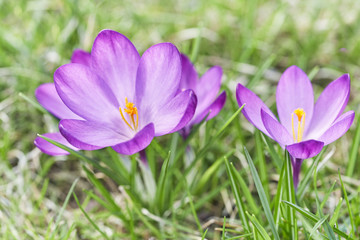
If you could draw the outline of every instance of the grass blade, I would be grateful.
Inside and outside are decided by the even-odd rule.
[[[222,164],[223,164],[224,158],[224,157],[220,157],[222,158],[217,159],[202,175],[196,187],[195,193],[201,192],[199,191],[202,190],[208,182],[214,175],[219,169]],[[231,150],[225,157],[232,155],[235,151],[236,150]]]
[[[281,211],[281,203],[284,191],[283,186],[284,186],[283,181],[283,180],[285,176],[286,164],[283,164],[278,183],[277,190],[274,200],[274,217],[276,229],[278,229],[280,221]]]
[[[261,80],[262,77],[266,69],[268,69],[272,64],[276,58],[276,56],[277,55],[273,54],[266,59],[263,65],[259,68],[254,77],[250,80],[246,86],[246,87],[250,89],[257,84],[259,80]]]
[[[310,239],[313,234],[314,236],[314,234],[321,225],[326,221],[329,216],[327,215],[325,216],[318,221],[312,229],[310,233],[309,237]]]
[[[100,229],[89,216],[83,208],[80,203],[75,193],[73,193],[74,198],[78,206],[84,215],[95,229],[106,239],[109,239],[109,237],[102,231]]]
[[[261,134],[259,130],[256,130],[255,133],[255,142],[256,158],[258,163],[260,179],[261,179],[262,185],[264,188],[265,193],[268,201],[270,200],[269,189],[268,178],[266,170],[266,165],[264,153],[263,144],[261,137]]]
[[[312,82],[313,79],[319,71],[320,70],[319,66],[315,66],[310,72],[308,75],[308,77]]]
[[[350,236],[354,236],[352,235],[355,234],[356,225],[355,224],[354,218],[352,212],[352,211],[348,198],[346,190],[341,177],[340,171],[338,172],[342,190],[344,195],[344,197],[348,210],[350,220],[352,229],[351,228]]]
[[[357,123],[356,131],[355,133],[355,137],[352,139],[353,143],[350,154],[349,161],[347,165],[346,176],[347,176],[351,177],[353,174],[355,166],[355,161],[356,163],[359,148],[360,142],[360,114],[358,114],[358,115],[355,122]]]
[[[322,212],[322,210],[328,199],[331,193],[332,193],[336,183],[336,179],[333,184],[330,189],[330,190],[327,191],[325,195],[323,200],[320,205],[320,209]]]
[[[276,229],[273,216],[270,209],[270,206],[263,188],[262,185],[261,181],[255,167],[251,158],[246,148],[244,148],[245,156],[248,162],[253,179],[263,208],[267,219],[269,221],[270,227],[274,237],[276,240],[280,240],[280,238]]]
[[[216,133],[205,145],[197,154],[196,157],[192,163],[185,169],[184,176],[187,176],[189,173],[194,167],[198,160],[202,158],[207,152],[208,150],[216,140],[220,137],[223,132],[229,125],[240,113],[245,105],[244,103],[228,120],[225,123]]]
[[[178,149],[174,158],[173,161],[172,165],[175,165],[178,161],[184,154],[184,153],[189,145],[190,145],[190,142],[192,139],[198,132],[201,126],[203,126],[206,122],[207,116],[209,115],[206,115],[202,121],[194,126],[193,127],[190,133],[180,147],[176,148]],[[166,158],[164,157],[163,157],[164,159]]]
[[[196,203],[194,204],[195,208],[195,209],[199,209],[201,207],[206,203],[210,201],[212,199],[216,197],[217,197],[221,190],[227,188],[230,183],[228,180],[221,185],[217,187],[203,196],[203,197],[197,199]],[[183,212],[185,213],[189,212],[189,209],[188,209]]]
[[[208,229],[206,229],[202,236],[201,240],[204,240],[208,231]]]
[[[140,208],[136,202],[132,199],[131,194],[126,188],[121,187],[120,190],[122,193],[127,194],[127,198],[126,199],[132,206],[132,210],[134,210],[137,215],[147,228],[153,232],[159,239],[164,239],[164,238],[160,232],[157,227],[153,226],[153,224],[152,223],[148,221],[147,217],[144,216],[143,211],[148,211],[145,209],[141,209],[140,211]]]
[[[225,122],[225,123],[218,131],[215,135],[213,140],[217,139],[228,126],[240,113],[244,107],[246,105],[244,104]]]
[[[156,189],[157,185],[156,185],[154,177],[150,168],[149,165],[139,160],[138,162],[138,166],[139,166],[141,171],[144,184],[146,191],[147,192],[143,194],[146,194],[148,199],[146,200],[151,203],[154,200],[156,191]]]
[[[94,185],[101,195],[106,201],[102,201],[102,202],[106,208],[121,219],[125,224],[127,221],[127,219],[123,213],[122,209],[116,204],[113,198],[109,192],[103,185],[95,176],[93,173],[84,166],[82,167],[91,183]]]
[[[313,228],[313,226],[308,219],[303,216],[304,215],[299,214],[298,217],[299,221],[301,222],[303,227],[305,231],[304,232],[304,239],[310,239],[307,232],[311,232]],[[329,240],[327,238],[323,237],[320,233],[315,231],[313,234],[313,239],[314,239],[318,240],[323,239]]]
[[[56,219],[54,230],[51,235],[49,239],[53,239],[57,230],[57,228],[59,224],[62,217],[64,211],[74,190],[75,187],[79,179],[78,177],[73,183],[66,197],[62,207],[61,208],[58,215]]]
[[[258,238],[259,233],[257,229],[256,230],[254,223],[252,226],[252,231],[254,240],[259,240],[259,236]]]
[[[161,213],[164,209],[164,201],[165,185],[170,159],[171,151],[170,153],[169,151],[168,156],[165,160],[164,164],[162,166],[161,170],[158,184],[159,188],[157,188],[156,193],[156,201],[158,204],[158,208],[160,211]]]
[[[308,219],[314,222],[318,222],[320,220],[319,217],[318,217],[312,213],[307,211],[300,207],[294,204],[284,200],[282,202],[284,203],[298,212]],[[338,229],[339,228],[333,227],[332,227],[335,233],[336,233],[342,237],[349,240],[353,240],[353,238],[352,238],[345,233]]]
[[[276,166],[280,171],[281,167],[282,169],[283,161],[279,155],[276,151],[273,144],[271,142],[272,140],[267,136],[263,134],[262,133],[263,138],[272,160],[273,160]]]
[[[332,216],[329,222],[330,226],[334,226],[337,221],[337,220],[339,216],[340,210],[343,200],[343,198],[340,198],[339,202],[336,207]]]
[[[228,238],[225,239],[228,240],[235,240],[243,238],[249,239],[247,238],[253,235],[252,233],[247,233],[249,234],[244,234]]]
[[[77,157],[85,162],[90,164],[94,166],[95,168],[103,173],[115,181],[120,185],[128,185],[129,183],[126,179],[121,177],[121,175],[116,174],[111,170],[100,165],[99,162],[86,156],[79,152],[72,149],[45,136],[38,134],[38,136],[42,138],[60,148],[68,152],[72,155]]]
[[[317,185],[317,166],[316,169],[314,171],[314,176],[313,180],[315,196],[316,203],[317,209],[318,214],[320,218],[322,218],[324,217],[322,211],[318,198]],[[326,219],[327,219],[327,217],[324,221],[325,227],[324,225],[324,229],[327,235],[330,239],[331,240],[336,240],[335,234],[333,230]],[[321,221],[320,219],[319,221]]]
[[[239,190],[237,187],[233,173],[232,173],[230,165],[227,159],[228,158],[224,158],[225,163],[227,172],[230,179],[232,189],[235,199],[239,214],[239,216],[243,224],[246,231],[250,232],[250,227],[248,223],[248,222],[244,208],[244,205],[241,198]]]
[[[267,240],[271,240],[270,236],[268,235],[266,231],[261,225],[253,214],[251,216],[247,211],[246,214],[247,214],[249,219],[252,223],[254,227],[262,237],[263,239]]]
[[[203,230],[199,219],[196,212],[193,201],[192,196],[190,192],[188,184],[187,183],[185,178],[184,180],[187,192],[187,195],[189,200],[189,204],[194,218],[198,228],[199,232],[203,234]]]
[[[190,58],[192,63],[195,64],[197,57],[199,52],[200,46],[202,35],[203,28],[202,25],[204,24],[200,23],[198,29],[198,35],[195,40],[194,42],[194,46],[191,53],[191,57]]]
[[[307,211],[304,209],[290,202],[283,200],[282,199],[282,203],[284,203],[291,207],[303,215],[303,216],[312,221],[317,222],[319,221],[319,219],[316,215],[312,213]]]
[[[311,178],[313,175],[315,167],[317,166],[324,153],[327,149],[328,146],[325,146],[322,150],[317,156],[313,162],[312,166],[308,169],[304,177],[300,182],[299,185],[297,192],[297,194],[299,201],[301,201],[305,193],[305,191],[311,180]]]
[[[19,96],[22,98],[33,106],[37,109],[41,111],[42,113],[49,114],[48,111],[47,111],[36,101],[30,98],[21,92],[20,91]]]
[[[224,216],[223,226],[222,233],[222,240],[225,240],[225,237],[226,233],[225,235],[226,221],[226,216]]]
[[[239,189],[241,189],[244,196],[249,205],[252,209],[255,214],[257,214],[259,211],[258,205],[256,204],[252,195],[248,187],[248,186],[244,180],[241,176],[241,175],[236,169],[232,163],[230,164],[233,175],[236,177],[236,183]]]
[[[124,162],[121,155],[112,148],[108,148],[106,149],[110,156],[110,158],[102,158],[102,162],[104,162],[104,159],[106,159],[106,165],[111,169],[118,174],[123,176],[127,181],[130,179],[130,175],[129,171],[124,164]],[[112,165],[109,164],[111,161]]]
[[[285,153],[285,181],[285,190],[286,196],[289,202],[294,203],[295,203],[295,195],[293,179],[292,172],[291,161],[291,157],[287,150]],[[291,232],[291,239],[295,240],[298,238],[297,229],[297,224],[296,217],[294,209],[290,208],[288,212],[288,219],[290,226],[289,225]]]

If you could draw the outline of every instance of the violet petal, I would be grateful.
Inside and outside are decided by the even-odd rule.
[[[350,92],[350,78],[348,74],[344,74],[339,78],[330,83],[324,90],[318,99],[315,105],[313,117],[310,126],[306,135],[307,138],[312,138],[316,139],[322,135],[340,115],[344,110],[347,104],[349,98]]]
[[[77,63],[82,64],[87,66],[91,66],[91,57],[90,53],[89,53],[85,51],[80,49],[75,49],[73,53],[71,59],[71,63]]]
[[[38,101],[45,109],[58,118],[61,119],[67,118],[72,119],[81,119],[81,118],[70,110],[63,102],[59,96],[56,90],[54,83],[46,83],[41,85],[36,89],[35,94],[36,97]]]
[[[132,138],[134,136],[126,136],[121,132],[117,132],[111,129],[100,123],[81,120],[64,119],[60,121],[59,126],[60,131],[63,136],[74,146],[84,150],[94,150],[109,146],[112,146],[126,141]]]
[[[190,60],[186,55],[182,54],[181,55],[182,75],[181,74],[180,89],[182,90],[191,89],[195,90],[196,88],[197,83],[198,79],[198,75],[193,65]]]
[[[202,112],[201,113],[197,113],[197,108],[195,114],[192,121],[191,120],[191,125],[200,123],[204,118],[207,114],[208,116],[206,120],[209,120],[216,116],[221,110],[225,104],[226,100],[226,93],[224,90],[215,100],[215,101]]]
[[[147,125],[140,131],[130,140],[113,146],[112,147],[114,150],[121,154],[127,155],[131,155],[144,149],[150,144],[154,136],[154,127],[153,123],[151,123]]]
[[[276,118],[269,108],[264,104],[262,100],[251,91],[242,85],[238,83],[236,91],[236,96],[239,107],[241,107],[244,103],[245,105],[242,111],[242,112],[248,121],[254,125],[254,126],[267,135],[270,136],[263,123],[261,116],[261,109],[262,109],[271,116],[271,117]]]
[[[43,152],[49,155],[57,156],[58,155],[67,155],[70,153],[56,146],[51,143],[40,137],[38,137],[34,140],[34,144]],[[80,150],[79,149],[73,146],[59,133],[46,133],[42,135],[62,144],[76,151]]]
[[[200,78],[200,79],[197,85],[196,89],[192,89],[194,90],[198,100],[198,104],[197,109],[198,112],[202,112],[213,102],[217,95],[220,89],[221,83],[222,74],[222,70],[220,66],[215,66],[211,68]]]
[[[325,132],[319,139],[319,140],[324,142],[325,145],[329,144],[344,135],[348,130],[352,124],[354,119],[355,115],[354,111],[348,111],[342,115],[332,124],[330,128],[328,128]]]
[[[158,136],[178,131],[186,125],[193,117],[196,108],[197,100],[195,95],[192,90],[186,90],[181,92],[167,104],[158,110],[153,121],[155,126],[155,136]]]
[[[306,117],[306,122],[310,123],[312,118],[314,105],[314,98],[312,86],[310,81],[306,74],[297,66],[291,66],[283,73],[278,84],[276,94],[276,101],[279,118],[282,125],[290,132],[292,131],[292,115],[295,109],[301,108],[305,111]],[[305,133],[309,125],[309,124],[305,124]],[[295,131],[297,131],[297,123],[295,126]]]
[[[178,91],[181,77],[181,65],[180,54],[175,46],[170,43],[161,43],[151,47],[147,50],[145,52],[141,58],[137,74],[136,83],[136,99],[135,103],[141,112],[151,118],[153,113],[160,107],[165,105],[175,96]]]
[[[319,141],[315,140],[309,140],[297,143],[296,143],[286,146],[286,148],[292,157],[302,159],[306,159],[311,158],[315,156],[320,153],[324,145],[324,142]]]
[[[92,66],[93,68],[107,84],[117,98],[119,103],[125,102],[125,96],[131,101],[134,101],[135,86],[135,82],[137,70],[140,59],[140,57],[136,49],[129,39],[123,35],[115,31],[109,30],[104,30],[99,33],[94,42],[91,53],[92,61]]]
[[[119,105],[111,90],[108,87],[91,69],[84,65],[78,64],[66,64],[57,69],[54,75],[54,78],[56,89],[60,97],[67,106],[75,113],[85,119],[90,121],[105,122],[109,124],[113,124],[116,128],[117,123],[123,121],[118,109]]]
[[[264,125],[266,129],[270,135],[270,137],[276,141],[283,147],[286,145],[293,143],[293,140],[290,134],[284,126],[280,124],[277,120],[272,117],[266,112],[262,109],[261,110],[261,117]]]

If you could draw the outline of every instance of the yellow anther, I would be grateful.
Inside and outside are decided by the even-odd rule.
[[[134,108],[135,104],[131,102],[130,103],[126,97],[125,100],[125,105],[124,112],[128,114],[130,118],[130,123],[127,121],[122,111],[121,107],[119,107],[120,115],[121,113],[122,118],[127,125],[133,130],[137,130],[138,126],[138,111],[136,107],[135,106]],[[136,122],[134,117],[136,114]]]
[[[306,116],[305,112],[302,108],[298,108],[297,110],[296,108],[292,114],[292,118],[291,120],[292,126],[292,130],[293,138],[294,142],[301,142],[302,140],[303,135],[305,126],[305,116]],[[294,113],[298,118],[298,123],[297,132],[297,136],[295,135],[294,120]]]
[[[294,110],[294,112],[297,116],[298,118],[299,123],[304,115],[305,117],[305,111],[301,108],[297,108],[299,109]]]

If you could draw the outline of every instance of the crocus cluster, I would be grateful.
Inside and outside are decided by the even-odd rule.
[[[310,81],[306,74],[299,68],[295,66],[291,66],[283,73],[278,84],[276,94],[276,100],[277,110],[280,122],[266,105],[251,91],[239,83],[236,91],[236,95],[239,106],[245,105],[243,112],[248,121],[265,134],[277,142],[290,153],[292,160],[294,184],[296,189],[298,183],[301,164],[304,159],[311,158],[318,154],[322,150],[323,146],[329,144],[342,136],[350,127],[354,119],[354,111],[350,111],[343,113],[348,101],[350,92],[350,78],[348,74],[343,75],[329,84],[324,90],[314,105],[314,96],[312,86]]]
[[[70,64],[64,65],[57,69],[54,75],[54,83],[47,83],[39,86],[35,93],[36,97],[41,105],[60,120],[59,127],[60,132],[43,134],[44,136],[63,144],[75,150],[94,150],[110,146],[119,153],[129,155],[141,151],[149,145],[153,137],[179,131],[187,136],[194,124],[198,123],[207,116],[207,120],[217,115],[224,105],[227,93],[223,92],[216,98],[221,85],[222,69],[216,66],[212,68],[199,80],[193,65],[185,55],[179,53],[175,46],[169,43],[163,43],[150,47],[141,57],[131,42],[122,34],[109,30],[104,30],[96,37],[91,54],[81,50],[74,51]],[[51,155],[63,155],[68,153],[38,136],[35,140],[35,145],[44,152]]]
[[[179,131],[185,139],[191,131],[193,125],[212,118],[218,114],[225,104],[226,98],[225,90],[218,95],[221,86],[222,70],[219,66],[211,67],[200,79],[190,59],[182,55],[172,43],[161,43],[153,46],[146,50],[141,57],[135,47],[123,34],[110,30],[103,30],[97,35],[90,54],[79,49],[74,52],[70,63],[59,67],[54,74],[54,82],[41,85],[36,91],[35,95],[41,105],[59,119],[59,132],[43,135],[76,150],[94,150],[110,146],[119,153],[129,155],[139,152],[146,148],[155,136],[159,136]],[[277,87],[276,100],[279,121],[268,107],[251,91],[239,83],[236,92],[236,96],[239,106],[245,105],[242,113],[255,127],[274,140],[290,153],[292,162],[295,189],[298,185],[300,169],[303,160],[317,155],[323,147],[341,137],[350,127],[354,119],[354,111],[343,112],[348,102],[350,91],[350,79],[348,74],[343,75],[328,85],[315,103],[311,81],[299,67],[291,66],[283,73]],[[62,155],[68,153],[39,137],[35,141],[36,146],[44,152],[51,155]]]

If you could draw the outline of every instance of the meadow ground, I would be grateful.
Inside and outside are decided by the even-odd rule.
[[[147,239],[151,237],[158,239],[276,239],[276,232],[284,239],[338,239],[339,235],[351,235],[354,240],[360,237],[360,176],[358,156],[360,133],[358,113],[349,132],[326,148],[318,158],[305,160],[302,167],[301,182],[295,201],[287,174],[283,175],[283,184],[278,184],[281,173],[289,173],[285,154],[277,144],[260,133],[240,114],[234,115],[239,108],[235,98],[236,83],[244,84],[256,93],[276,112],[275,89],[282,72],[291,65],[298,65],[311,77],[316,98],[328,83],[345,73],[351,75],[351,96],[346,110],[359,111],[360,95],[360,5],[352,0],[305,1],[245,0],[154,1],[20,0],[14,1],[0,0],[0,239]],[[33,145],[36,134],[57,130],[57,120],[40,107],[35,100],[34,91],[40,84],[53,81],[53,74],[57,67],[68,62],[74,49],[79,48],[89,51],[98,32],[103,29],[113,29],[126,35],[141,53],[154,44],[161,42],[171,42],[192,59],[201,74],[214,65],[220,65],[224,72],[222,89],[226,90],[228,97],[225,107],[217,117],[201,125],[186,144],[178,133],[156,138],[148,148],[149,168],[145,170],[138,161],[137,155],[130,157],[120,156],[111,149],[107,149],[64,157],[53,157],[43,154]],[[193,157],[184,154],[187,143],[191,145]],[[95,166],[108,167],[116,173],[105,173]],[[190,167],[185,159],[196,159]],[[253,161],[246,156],[244,146],[248,150]],[[258,173],[258,179],[251,165],[252,161]],[[282,200],[294,203],[293,208]]]

